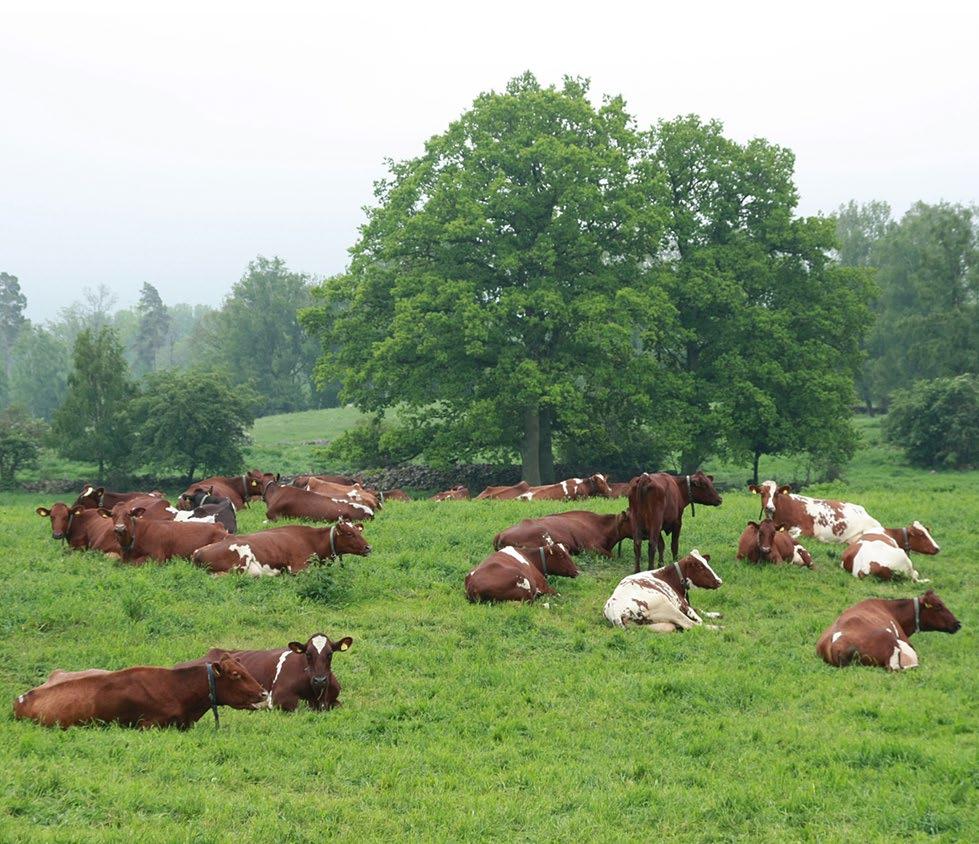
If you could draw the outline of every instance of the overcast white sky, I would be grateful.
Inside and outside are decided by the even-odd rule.
[[[384,158],[413,156],[482,90],[501,89],[509,78],[529,68],[544,82],[557,82],[566,73],[592,77],[594,94],[622,93],[642,125],[690,111],[723,120],[730,135],[742,141],[759,135],[795,150],[801,213],[830,212],[849,198],[887,200],[899,214],[915,200],[979,201],[979,4],[964,2],[888,3],[679,3],[597,2],[387,3],[69,2],[0,0],[0,269],[19,276],[33,319],[50,318],[86,286],[109,285],[123,306],[134,303],[143,280],[156,284],[166,302],[218,303],[255,254],[280,255],[295,269],[325,276],[343,269]]]

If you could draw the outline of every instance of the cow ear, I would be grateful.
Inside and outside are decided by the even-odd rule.
[[[213,493],[214,488],[213,485],[208,488],[207,493],[208,495],[212,495]]]
[[[748,487],[749,491],[757,494],[761,492],[761,490],[757,485],[753,484],[749,484]]]
[[[130,515],[134,518],[138,518],[145,513],[145,507],[137,507],[130,510]]]
[[[778,523],[776,527],[779,532],[783,532],[787,529],[785,524],[781,523]]]
[[[713,482],[714,478],[714,476],[712,475],[706,475],[706,477],[709,481]]]
[[[105,508],[98,508],[96,512],[103,518],[110,518],[112,514],[110,511]]]
[[[288,642],[288,648],[293,652],[299,654],[305,653],[306,649],[306,645],[295,641]]]
[[[790,485],[783,485],[776,490],[780,494],[787,494],[791,493],[792,489]]]
[[[85,508],[80,505],[73,507],[71,513],[75,516],[79,516],[83,513]]]
[[[709,562],[711,558],[711,555],[709,554],[704,554],[702,555],[704,560]]]
[[[38,506],[35,511],[37,515],[44,517],[50,517],[50,509],[42,506]]]
[[[280,473],[276,473],[274,480],[278,484],[280,480]]]
[[[345,637],[334,644],[334,650],[345,651],[349,649],[352,644],[353,640],[350,636]]]
[[[93,494],[97,497],[101,498],[104,493],[105,492],[104,487],[100,487],[95,490]]]
[[[756,528],[754,529],[759,529],[759,525],[756,521],[750,520],[749,519],[746,526],[750,526]]]

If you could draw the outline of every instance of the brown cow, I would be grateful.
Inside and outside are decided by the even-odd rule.
[[[717,589],[724,583],[709,564],[710,555],[702,555],[695,549],[681,560],[650,572],[637,572],[622,579],[606,603],[604,609],[605,618],[615,627],[624,627],[629,623],[646,626],[650,630],[666,633],[685,630],[703,623],[701,616],[692,607],[689,600],[689,589],[691,585],[707,589]],[[704,612],[703,617],[718,618],[721,614]]]
[[[110,510],[119,503],[148,498],[163,499],[163,495],[160,491],[146,492],[117,492],[107,491],[102,487],[95,487],[86,484],[74,504],[89,509],[96,509],[100,507]]]
[[[348,650],[354,641],[350,636],[333,642],[325,634],[319,633],[310,637],[305,644],[293,640],[285,649],[241,651],[227,651],[217,648],[211,649],[204,659],[195,662],[214,661],[226,653],[241,662],[257,681],[270,691],[270,707],[293,712],[303,699],[312,710],[327,710],[342,705],[338,698],[342,687],[332,669],[332,657],[335,653]]]
[[[237,476],[213,476],[194,483],[179,496],[178,505],[181,509],[191,509],[194,494],[202,490],[207,491],[216,496],[230,499],[237,510],[248,506],[248,502],[251,497],[262,495],[264,474],[253,470],[243,475]]]
[[[739,541],[736,559],[747,559],[753,563],[768,561],[777,564],[784,562],[791,562],[797,565],[811,568],[813,564],[811,554],[791,536],[784,526],[778,525],[771,519],[766,519],[760,522],[748,521]]]
[[[373,519],[374,511],[368,505],[327,496],[290,486],[279,486],[273,482],[266,485],[263,496],[267,506],[267,519],[273,522],[283,517],[317,521],[333,522],[342,519],[356,520]]]
[[[384,490],[380,492],[380,497],[382,502],[393,501],[410,501],[412,500],[410,496],[400,488],[393,488],[395,489]]]
[[[295,477],[292,482],[292,485],[304,489],[312,478],[322,481],[350,486],[357,483],[357,479],[346,476],[314,474],[302,474]]]
[[[36,508],[37,515],[50,519],[52,527],[52,538],[65,541],[69,547],[77,550],[90,549],[100,551],[113,558],[122,558],[122,549],[114,530],[114,522],[109,513],[103,509],[86,509],[77,505],[70,508],[62,502],[56,502],[51,508],[41,507]]]
[[[519,500],[578,500],[594,496],[610,497],[610,490],[605,475],[596,474],[584,479],[578,478],[570,478],[554,484],[539,486],[532,486],[522,493],[515,497]]]
[[[328,528],[294,525],[270,529],[250,534],[232,536],[198,549],[192,556],[192,561],[216,574],[241,572],[255,576],[277,575],[282,572],[295,573],[308,567],[311,558],[332,560],[345,554],[365,556],[371,553],[371,546],[364,540],[362,527],[342,520]]]
[[[525,481],[522,480],[516,484],[507,486],[489,486],[476,496],[475,500],[493,499],[498,500],[513,500],[530,490],[530,485]]]
[[[691,475],[674,476],[664,473],[644,473],[631,481],[628,499],[635,558],[635,571],[640,572],[641,544],[643,537],[649,540],[648,557],[650,569],[653,564],[655,546],[659,551],[659,563],[663,564],[664,546],[661,532],[671,533],[671,550],[674,560],[677,560],[683,513],[686,507],[696,503],[718,507],[722,502],[713,485],[713,476],[698,471]]]
[[[489,556],[466,576],[465,583],[466,595],[470,601],[532,601],[542,594],[557,594],[547,581],[547,574],[576,577],[580,572],[564,546],[546,537],[544,546],[533,548],[507,546]]]
[[[369,491],[359,484],[345,485],[331,483],[314,478],[310,478],[304,489],[333,499],[351,502],[365,505],[372,510],[377,510],[380,506],[380,496]]]
[[[460,500],[466,500],[470,498],[470,492],[468,488],[463,485],[456,485],[449,489],[438,493],[432,496],[430,500],[437,501]]]
[[[860,505],[834,500],[816,499],[792,493],[789,485],[778,486],[775,481],[769,480],[759,485],[749,485],[749,490],[761,496],[762,511],[769,517],[789,528],[794,536],[804,535],[813,537],[824,542],[850,543],[867,532],[882,533],[884,529],[879,521],[875,519]]]
[[[568,511],[533,519],[525,519],[497,534],[493,542],[494,548],[498,550],[506,545],[531,546],[543,544],[545,535],[549,535],[556,542],[563,544],[572,555],[584,551],[594,551],[610,558],[612,548],[623,539],[631,535],[631,528],[627,511],[617,514],[603,515],[587,511]]]
[[[908,599],[870,599],[859,602],[843,612],[833,625],[824,631],[817,645],[817,652],[830,666],[843,667],[854,662],[894,670],[904,670],[918,666],[918,656],[907,640],[917,631],[939,631],[953,634],[961,628],[961,624],[947,608],[934,591],[929,590],[921,596]]]
[[[627,482],[609,482],[609,486],[610,490],[609,497],[614,498],[627,498],[629,489],[631,484],[631,480]]]
[[[144,510],[141,506],[130,509],[121,508],[114,517],[114,529],[123,553],[123,561],[132,564],[142,564],[149,560],[165,562],[174,557],[190,558],[197,549],[215,542],[228,535],[224,527],[216,524],[164,521],[142,518]]]
[[[175,726],[180,729],[188,729],[210,709],[223,705],[241,709],[260,709],[269,707],[268,693],[237,659],[225,655],[213,664],[171,668],[143,666],[108,672],[96,669],[82,672],[54,672],[65,675],[20,695],[13,704],[15,718],[31,719],[45,726],[70,726],[95,723],[117,723],[124,726],[142,728]]]

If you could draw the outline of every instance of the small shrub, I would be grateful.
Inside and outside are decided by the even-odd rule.
[[[338,606],[346,603],[349,590],[349,584],[347,579],[339,569],[339,565],[331,563],[325,563],[321,565],[309,567],[302,575],[298,593],[301,598],[317,603]]]
[[[883,420],[883,432],[887,439],[904,450],[906,457],[911,464],[924,468],[943,469],[959,469],[979,465],[979,376],[965,374],[956,377],[917,382],[911,389],[894,392],[888,416]]]

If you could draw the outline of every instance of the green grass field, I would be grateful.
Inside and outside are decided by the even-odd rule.
[[[729,492],[721,508],[688,512],[681,546],[707,552],[726,583],[719,591],[693,593],[696,608],[724,612],[723,630],[661,636],[639,629],[613,630],[602,617],[602,604],[632,564],[628,542],[624,559],[579,558],[584,574],[576,580],[552,578],[561,596],[532,605],[470,606],[462,594],[462,579],[488,552],[493,533],[523,517],[571,507],[525,502],[392,503],[365,529],[376,553],[286,579],[213,578],[185,563],[127,569],[94,554],[65,553],[32,508],[52,502],[21,494],[0,496],[3,611],[0,615],[0,697],[8,702],[55,669],[167,664],[199,656],[210,646],[277,647],[320,631],[356,640],[333,664],[343,686],[343,707],[328,713],[224,712],[218,734],[207,717],[188,733],[97,728],[50,730],[0,714],[0,841],[356,841],[373,840],[818,841],[976,840],[979,661],[976,631],[979,473],[929,474],[879,463],[881,448],[870,443],[842,485],[812,488],[860,502],[888,525],[918,518],[931,525],[944,550],[936,558],[916,557],[917,567],[964,625],[958,635],[919,634],[912,639],[922,667],[900,675],[866,668],[832,669],[815,657],[814,642],[842,609],[867,596],[909,596],[917,591],[906,583],[859,582],[837,568],[840,548],[811,543],[817,570],[748,566],[734,561],[737,536],[758,508],[757,497]],[[298,435],[265,419],[267,439],[320,439],[322,419]],[[261,529],[265,509],[260,503],[241,514],[242,530]],[[624,502],[592,501],[585,506],[611,513]]]

